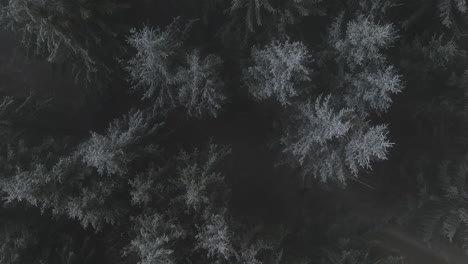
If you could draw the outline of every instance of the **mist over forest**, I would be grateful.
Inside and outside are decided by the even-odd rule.
[[[468,2],[464,0],[229,0],[0,0],[0,264],[399,264],[468,264]]]

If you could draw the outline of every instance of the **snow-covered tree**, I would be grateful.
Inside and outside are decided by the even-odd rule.
[[[46,57],[49,62],[60,63],[66,62],[71,65],[77,80],[85,80],[85,83],[97,80],[103,76],[110,74],[108,61],[113,55],[108,52],[96,51],[101,45],[106,44],[108,51],[119,52],[119,42],[115,40],[116,33],[110,24],[105,20],[114,12],[119,9],[119,5],[107,0],[87,0],[81,1],[59,0],[36,0],[32,1],[22,0],[3,0],[0,4],[0,23],[15,32],[21,34],[22,40],[26,46],[35,50],[38,54]]]
[[[423,56],[428,59],[431,63],[430,62],[431,67],[446,67],[452,62],[459,56],[463,56],[465,55],[464,51],[460,49],[457,44],[453,39],[447,41],[442,34],[438,36],[434,35],[426,46],[418,45],[419,52],[422,52]]]
[[[248,88],[252,95],[258,99],[264,99],[273,98],[283,105],[288,105],[297,96],[303,93],[301,85],[305,82],[310,81],[310,71],[307,64],[311,58],[304,44],[300,42],[291,42],[288,40],[284,42],[275,41],[271,43],[262,50],[255,48],[252,49],[252,57],[254,65],[248,68],[244,75]]]
[[[145,205],[149,204],[155,200],[163,199],[165,195],[168,195],[166,186],[166,179],[169,174],[170,176],[169,168],[168,164],[162,165],[159,168],[156,164],[152,163],[147,170],[139,173],[132,179],[130,181],[131,188],[130,192],[132,204],[141,205]]]
[[[243,20],[245,24],[246,29],[251,32],[254,32],[256,26],[261,26],[263,22],[262,16],[264,12],[274,14],[277,12],[270,2],[270,0],[233,0],[230,8],[230,12],[233,13],[240,12],[244,14]]]
[[[184,190],[183,199],[187,208],[192,209],[200,213],[209,206],[215,202],[221,202],[219,201],[213,201],[213,199],[218,200],[226,194],[227,189],[224,180],[224,175],[219,171],[219,167],[222,162],[225,162],[226,157],[231,153],[229,148],[212,144],[201,152],[198,150],[194,150],[191,154],[183,151],[177,156],[177,172],[180,183],[180,187]],[[225,190],[219,190],[222,186]]]
[[[333,85],[329,88],[333,93],[333,97],[327,97],[324,103],[320,103],[320,97],[316,100],[315,107],[311,103],[299,105],[292,115],[294,121],[287,122],[286,135],[282,139],[283,151],[292,156],[301,166],[305,174],[311,174],[322,181],[337,180],[341,183],[345,183],[347,177],[353,177],[358,176],[361,169],[371,169],[371,161],[385,160],[388,149],[392,144],[385,138],[388,132],[385,125],[371,126],[367,119],[373,113],[387,112],[392,102],[392,96],[402,91],[402,81],[394,66],[389,64],[384,52],[396,39],[395,31],[391,25],[380,25],[362,16],[348,22],[344,32],[342,31],[344,15],[340,15],[333,24],[328,33],[328,43],[318,60],[316,79],[321,80],[327,79],[326,85]],[[336,65],[336,72],[319,69],[323,66]]]
[[[337,37],[335,33],[339,32],[340,22],[338,21],[331,30],[331,36],[332,44],[337,52],[336,62],[340,65],[348,66],[342,70],[344,74],[344,88],[347,89],[346,96],[346,101],[348,106],[364,112],[368,111],[365,106],[380,112],[385,112],[392,102],[391,96],[402,91],[401,77],[395,70],[393,66],[389,65],[385,56],[383,50],[391,45],[397,37],[393,28],[390,24],[384,25],[380,25],[373,22],[366,18],[361,17],[356,20],[348,23],[346,31],[343,37]]]
[[[287,134],[282,140],[284,147],[284,152],[290,153],[298,158],[299,163],[303,164],[310,153],[315,153],[325,151],[329,142],[342,137],[346,135],[351,128],[350,117],[351,110],[347,109],[343,109],[339,111],[334,110],[330,105],[331,96],[327,96],[323,100],[320,96],[315,103],[309,103],[299,106],[298,123],[300,127],[294,128],[291,133],[295,131],[295,134]]]
[[[182,27],[180,20],[176,19],[164,29],[153,29],[147,26],[138,31],[134,31],[127,41],[137,52],[135,56],[129,60],[127,68],[134,89],[142,91],[144,99],[148,99],[152,101],[156,109],[166,111],[178,107],[186,108],[188,115],[200,118],[208,116],[216,117],[222,107],[225,98],[223,90],[225,85],[220,76],[220,72],[223,61],[218,57],[212,54],[202,58],[197,50],[187,54],[182,49],[182,42],[190,23]]]
[[[380,226],[380,216],[388,214],[400,222],[417,225],[425,242],[445,242],[466,251],[468,247],[467,160],[465,156],[468,140],[463,133],[468,127],[468,65],[463,44],[468,17],[466,0],[417,0],[397,1],[375,0],[178,0],[174,1],[60,0],[0,0],[0,24],[15,32],[1,32],[0,73],[0,263],[27,264],[95,262],[79,252],[97,252],[102,263],[213,263],[218,264],[403,263],[399,256],[381,257],[382,248],[373,248],[361,237],[365,222]],[[94,85],[111,74],[112,96],[96,98],[85,107],[72,109],[65,105],[74,98],[59,87],[68,85],[69,74],[64,74],[59,82],[48,83],[43,66],[67,70],[75,65],[78,80],[85,76],[87,85]],[[380,206],[380,197],[384,197],[386,207],[390,202],[405,203],[400,197],[410,197],[411,212],[404,215],[395,205],[373,214],[370,205],[340,200],[360,188],[335,192],[334,188],[318,189],[325,183],[347,184],[350,180],[376,190],[366,193]],[[39,212],[44,225],[32,218],[24,224],[6,208]],[[72,242],[72,233],[58,239],[53,231],[58,226],[61,233],[77,232],[78,242]],[[304,188],[297,192],[299,181],[282,178],[281,174],[302,177]],[[24,53],[40,55],[11,66]],[[30,49],[16,48],[16,32]],[[377,162],[387,159],[394,144],[398,146],[390,161],[378,166]],[[79,243],[86,236],[99,244],[91,247]],[[274,168],[274,155],[288,167]],[[342,208],[352,212],[349,218],[336,215]],[[424,166],[411,167],[417,159],[425,160]],[[273,197],[278,206],[263,206]],[[35,92],[33,97],[23,91],[26,86]],[[209,144],[201,142],[208,137],[214,137]],[[125,260],[119,259],[123,250],[127,252]],[[129,9],[118,9],[123,1]],[[177,14],[192,21],[186,23]]]
[[[228,9],[230,19],[224,31],[224,35],[229,34],[235,34],[239,37],[245,40],[254,33],[263,31],[275,37],[283,38],[287,36],[285,28],[289,25],[297,24],[301,18],[312,15],[324,15],[324,10],[320,5],[325,1],[321,0],[286,0],[282,1],[268,0],[232,0]]]
[[[101,177],[82,162],[79,156],[73,153],[61,158],[58,152],[51,153],[52,148],[50,144],[61,144],[58,142],[51,142],[40,146],[49,150],[47,155],[31,152],[36,148],[28,147],[28,151],[34,155],[32,160],[18,168],[16,172],[3,179],[1,183],[2,191],[6,194],[5,198],[7,202],[23,201],[38,207],[43,211],[49,210],[56,215],[66,215],[72,219],[78,220],[84,227],[91,226],[96,229],[100,229],[106,223],[115,223],[124,210],[114,198],[115,191],[123,187],[119,181],[106,177]],[[20,158],[16,152],[11,151],[8,158],[16,162]]]
[[[176,223],[174,219],[168,219],[164,216],[157,214],[141,216],[135,220],[137,224],[136,227],[137,237],[131,241],[131,244],[129,250],[136,252],[140,258],[139,264],[153,264],[158,263],[173,264],[178,263],[177,260],[179,257],[175,251],[178,240],[184,237],[185,233],[182,227]]]
[[[211,216],[205,224],[200,229],[196,237],[198,246],[206,250],[209,258],[217,256],[228,261],[233,254],[233,250],[231,244],[231,235],[227,224],[223,215],[217,214]]]
[[[358,175],[360,169],[371,169],[371,161],[386,159],[387,150],[393,145],[386,139],[387,131],[385,126],[370,127],[366,122],[361,123],[360,118],[350,109],[333,110],[332,104],[340,101],[328,95],[324,100],[320,96],[314,104],[310,103],[298,106],[297,114],[292,116],[297,119],[290,124],[281,140],[283,151],[292,159],[292,163],[302,168],[302,172],[306,178],[312,176],[324,182],[331,181],[346,185],[346,178]]]
[[[326,79],[325,85],[332,85],[328,89],[333,92],[333,96],[329,95],[323,101],[320,95],[313,104],[311,101],[292,106],[291,114],[286,115],[285,132],[281,142],[283,150],[292,160],[293,164],[302,168],[302,173],[307,176],[312,176],[325,182],[330,180],[345,184],[346,178],[358,176],[361,169],[371,169],[371,161],[385,160],[388,149],[392,144],[388,142],[386,136],[388,132],[385,125],[370,126],[368,118],[373,112],[382,113],[388,110],[392,102],[392,96],[402,90],[401,77],[389,63],[383,51],[390,46],[397,37],[391,25],[380,25],[374,22],[369,18],[360,17],[347,23],[345,32],[341,31],[344,17],[342,14],[334,22],[328,33],[328,44],[317,60],[316,80],[320,81]],[[319,67],[335,65],[337,72],[330,72]],[[316,86],[321,87],[319,82]]]
[[[97,172],[102,175],[111,175],[115,174],[122,175],[127,171],[127,164],[135,158],[131,154],[127,153],[128,148],[131,148],[143,138],[153,133],[159,128],[160,124],[154,122],[152,115],[138,110],[133,110],[120,119],[115,119],[110,125],[104,135],[99,134],[92,132],[89,140],[81,145],[79,151],[83,156],[83,160],[88,166],[96,168]]]
[[[187,65],[181,66],[177,73],[177,88],[178,102],[187,109],[187,114],[199,118],[207,116],[211,116],[216,117],[221,110],[224,102],[226,99],[223,93],[224,87],[224,83],[220,76],[220,72],[223,62],[220,58],[214,55],[209,55],[204,58],[201,58],[198,51],[193,51],[191,54],[187,55]]]
[[[135,189],[144,187],[142,191],[132,191],[136,198],[137,202],[145,202],[147,210],[159,213],[150,213],[146,216],[137,218],[137,234],[129,249],[139,255],[142,263],[156,263],[157,261],[167,263],[177,263],[181,260],[194,254],[204,254],[203,259],[229,259],[232,255],[229,238],[230,234],[228,224],[225,218],[228,188],[223,174],[220,170],[220,165],[224,164],[227,156],[230,152],[229,148],[211,144],[200,150],[196,149],[190,152],[182,151],[168,162],[172,168],[158,169],[149,169],[148,173],[140,178],[143,184],[132,184]],[[181,242],[185,245],[185,249],[180,247]],[[162,193],[167,197],[159,197]]]
[[[468,11],[467,4],[466,0],[439,0],[438,2],[438,6],[441,23],[445,26],[449,28],[453,27],[454,22],[456,25],[455,17],[457,14],[461,14],[466,17]]]
[[[468,157],[466,155],[458,157],[451,160],[444,160],[436,164],[432,164],[429,160],[421,158],[416,164],[409,165],[418,170],[418,195],[414,199],[407,216],[410,221],[410,227],[415,229],[422,240],[430,245],[442,242],[448,243],[458,247],[468,256],[468,236],[466,232],[468,225],[468,211],[466,208],[468,193],[467,179],[468,167]],[[412,169],[408,167],[404,170]]]
[[[76,144],[73,140],[67,139],[59,140],[51,138],[35,144],[22,140],[10,142],[1,155],[0,162],[5,165],[2,170],[6,175],[1,180],[2,191],[6,193],[6,199],[9,203],[16,201],[25,201],[44,210],[50,210],[57,215],[66,215],[73,219],[77,219],[85,227],[90,225],[98,230],[106,223],[114,223],[127,211],[128,203],[118,198],[118,193],[124,192],[128,179],[122,177],[127,171],[129,163],[140,153],[151,153],[146,145],[139,145],[141,139],[153,133],[158,126],[151,116],[139,111],[131,111],[128,115],[113,121],[104,135],[92,134],[90,138],[81,144]]]
[[[357,135],[353,135],[352,140],[346,145],[346,159],[348,167],[349,167],[354,175],[358,175],[359,168],[371,169],[371,161],[376,160],[385,160],[388,150],[392,145],[386,137],[388,132],[387,127],[383,125],[376,126],[369,127],[367,131],[359,131]]]
[[[341,16],[337,18],[330,31],[330,43],[337,51],[338,60],[345,63],[351,70],[355,70],[358,67],[364,67],[371,63],[374,65],[378,65],[383,64],[386,60],[382,50],[389,47],[394,42],[396,38],[395,30],[391,24],[381,25],[375,23],[369,19],[364,17],[360,17],[347,23],[344,36],[341,31],[343,17]]]
[[[401,77],[396,72],[393,66],[389,66],[386,68],[373,71],[365,70],[356,74],[348,74],[345,79],[349,82],[350,88],[345,99],[349,107],[353,107],[361,110],[363,105],[367,105],[371,109],[380,112],[387,112],[393,101],[391,96],[398,93],[401,91],[402,87]]]
[[[180,20],[176,19],[164,29],[156,29],[146,26],[139,30],[133,29],[132,34],[126,41],[136,50],[136,54],[130,59],[126,68],[130,75],[130,80],[133,85],[133,89],[141,90],[144,99],[149,98],[154,98],[155,102],[160,106],[170,105],[174,104],[174,91],[171,90],[170,86],[175,83],[175,79],[174,58],[178,56],[178,50],[182,44],[182,35],[184,34],[181,28]]]

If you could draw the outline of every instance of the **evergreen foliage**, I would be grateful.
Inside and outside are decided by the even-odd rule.
[[[312,15],[319,16],[324,15],[324,11],[321,5],[324,0],[288,0],[284,1],[266,0],[232,0],[230,5],[227,10],[232,18],[226,26],[224,31],[224,35],[233,33],[246,41],[253,33],[257,32],[261,29],[265,29],[270,34],[274,36],[283,37],[286,35],[287,26],[299,23],[302,18]]]
[[[78,151],[83,157],[84,163],[90,167],[95,168],[100,175],[114,175],[112,174],[122,175],[126,173],[128,163],[135,159],[134,155],[128,153],[128,149],[137,144],[146,136],[153,134],[158,128],[159,124],[154,124],[153,117],[138,110],[133,110],[121,119],[116,119],[110,124],[104,136],[93,132],[89,140],[81,145]]]
[[[466,157],[461,157],[460,159],[452,161],[443,161],[437,166],[436,179],[435,183],[430,183],[428,179],[427,172],[423,170],[419,178],[420,192],[419,191],[417,206],[412,210],[410,214],[414,222],[419,226],[418,230],[423,240],[427,243],[436,243],[444,240],[450,243],[457,245],[467,253],[468,239],[466,232],[468,221],[468,214],[465,209],[466,205],[466,180],[468,168]]]
[[[30,244],[34,242],[34,238],[27,229],[19,225],[7,224],[3,226],[0,237],[0,252],[1,254],[0,259],[0,263],[5,264],[10,264],[21,263],[21,254]]]
[[[411,0],[399,1],[369,0],[205,0],[197,2],[186,0],[165,1],[63,0],[0,0],[0,198],[0,264],[95,264],[211,263],[215,264],[404,263],[468,263],[467,160],[468,75],[465,39],[468,22],[466,0]]]
[[[310,59],[306,47],[300,42],[292,42],[287,41],[283,43],[277,41],[272,43],[262,50],[252,49],[252,58],[254,62],[254,66],[249,67],[245,75],[249,89],[253,96],[258,99],[266,99],[272,97],[277,100],[280,104],[285,105],[290,104],[291,98],[295,97],[301,94],[299,85],[306,81],[310,81],[310,71],[307,67],[308,60]]]
[[[386,127],[382,125],[371,126],[366,119],[373,112],[386,112],[392,103],[391,95],[399,93],[402,88],[400,77],[392,65],[388,65],[387,61],[381,50],[389,45],[395,38],[395,33],[391,25],[381,26],[372,22],[367,18],[360,17],[347,23],[346,31],[342,34],[343,15],[340,15],[329,30],[328,41],[333,49],[323,53],[318,65],[326,65],[330,63],[336,63],[338,71],[331,75],[326,71],[326,78],[332,79],[339,89],[331,88],[335,93],[332,98],[330,94],[322,105],[320,105],[320,96],[316,100],[315,107],[310,103],[301,104],[293,117],[294,122],[288,121],[290,128],[286,127],[286,133],[282,139],[283,151],[292,155],[292,160],[297,160],[305,175],[311,174],[322,181],[333,180],[346,185],[346,178],[358,175],[360,168],[370,169],[371,161],[386,159],[387,150],[391,145],[386,138]],[[317,78],[320,79],[324,71],[317,71]]]
[[[143,264],[160,263],[176,263],[177,256],[176,255],[173,248],[176,241],[184,235],[180,230],[180,228],[169,219],[165,219],[161,216],[157,214],[150,216],[145,216],[137,218],[138,224],[138,231],[139,235],[136,239],[132,240],[131,248],[136,251],[141,259],[139,263]]]
[[[182,50],[182,39],[191,24],[182,26],[180,20],[176,19],[163,30],[150,28],[146,25],[139,31],[134,31],[127,41],[133,47],[137,50],[137,54],[129,60],[127,68],[133,85],[133,89],[142,90],[144,99],[151,99],[155,107],[159,110],[167,111],[177,106],[185,107],[188,115],[198,117],[212,116],[216,117],[225,99],[222,91],[224,84],[220,76],[221,58],[211,54],[201,59],[198,50],[186,55],[186,64],[180,61],[184,54]]]
[[[0,22],[10,29],[21,34],[22,41],[28,48],[32,48],[37,53],[45,57],[49,62],[60,63],[66,62],[71,64],[77,80],[94,81],[103,74],[111,74],[107,60],[111,54],[106,54],[107,58],[95,50],[101,45],[106,45],[115,52],[120,48],[116,45],[114,27],[105,20],[113,13],[120,9],[119,5],[108,0],[90,1],[46,0],[33,1],[19,0],[3,0],[0,16]]]
[[[223,61],[217,56],[211,54],[201,59],[198,51],[195,51],[188,55],[187,56],[187,65],[180,67],[177,73],[178,97],[179,103],[187,108],[187,115],[194,116],[200,118],[207,116],[216,117],[221,110],[226,98],[223,93],[224,83],[220,76],[220,69],[223,63]]]
[[[174,71],[171,58],[176,55],[177,50],[182,44],[180,38],[183,33],[180,28],[180,20],[175,20],[163,30],[161,29],[155,29],[145,26],[140,30],[132,29],[132,35],[126,40],[132,47],[136,49],[137,53],[128,63],[127,69],[129,73],[134,89],[141,89],[143,94],[143,98],[149,98],[154,97],[158,105],[163,106],[169,104],[173,104],[172,92],[168,86],[175,82]]]

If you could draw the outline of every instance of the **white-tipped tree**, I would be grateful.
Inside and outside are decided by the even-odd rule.
[[[368,18],[361,16],[348,22],[343,30],[344,16],[340,15],[329,29],[327,43],[321,53],[317,53],[317,59],[315,79],[323,82],[314,85],[322,90],[327,89],[334,96],[328,96],[323,101],[320,95],[313,104],[308,97],[305,103],[298,100],[298,105],[292,105],[289,109],[290,114],[286,114],[285,133],[282,139],[283,152],[288,155],[293,165],[301,168],[301,173],[307,177],[314,177],[324,182],[333,181],[345,185],[347,177],[358,177],[361,171],[371,169],[372,162],[386,159],[388,150],[392,145],[387,138],[387,129],[385,125],[372,126],[368,120],[371,114],[387,112],[392,102],[392,96],[400,92],[403,88],[401,78],[394,66],[389,64],[385,52],[394,42],[397,37],[392,25],[381,25]],[[308,95],[315,97],[313,90]]]
[[[403,87],[400,76],[392,65],[389,65],[387,58],[384,52],[394,43],[397,37],[395,30],[391,24],[381,25],[372,21],[370,18],[360,17],[347,23],[346,29],[343,33],[341,29],[343,23],[343,19],[341,15],[333,25],[330,30],[329,37],[330,48],[334,54],[335,61],[339,69],[337,82],[341,85],[344,92],[345,101],[348,107],[356,109],[363,115],[371,111],[383,112],[387,111],[392,101],[391,97],[401,91]]]
[[[81,145],[78,152],[83,156],[83,162],[89,166],[95,168],[100,175],[122,175],[127,172],[127,164],[135,158],[133,154],[128,150],[135,146],[138,142],[146,136],[150,135],[156,131],[160,125],[154,122],[152,115],[138,110],[131,111],[121,119],[115,119],[109,126],[104,136],[92,131],[90,139]]]
[[[224,83],[221,78],[220,73],[223,61],[217,56],[209,54],[203,58],[197,50],[187,54],[182,48],[184,36],[190,27],[190,23],[184,26],[179,19],[176,19],[164,29],[155,29],[145,26],[139,31],[134,30],[132,35],[126,40],[137,52],[129,61],[126,68],[130,75],[130,80],[133,85],[133,89],[140,91],[143,95],[143,99],[151,100],[156,110],[169,111],[179,107],[185,109],[187,115],[199,118],[210,117],[216,117],[220,111],[225,100],[224,91]]]
[[[310,56],[304,44],[300,42],[291,42],[288,40],[284,42],[275,41],[266,46],[264,49],[253,48],[251,52],[253,63],[244,74],[245,79],[250,92],[254,97],[260,100],[271,98],[277,101],[284,106],[290,104],[293,99],[302,93],[301,89],[304,82],[310,81],[310,71],[307,65],[310,59]]]
[[[136,50],[136,54],[129,60],[126,68],[130,75],[130,80],[133,85],[133,89],[139,90],[143,95],[143,99],[152,98],[159,107],[174,105],[174,91],[171,90],[171,86],[175,83],[174,57],[178,56],[178,50],[181,46],[182,37],[183,33],[180,27],[180,20],[176,19],[164,29],[156,29],[146,26],[139,30],[132,29],[132,34],[126,41]]]
[[[196,50],[186,56],[186,64],[179,68],[177,74],[177,88],[178,103],[186,108],[187,114],[198,118],[209,117],[215,117],[219,114],[226,99],[224,95],[224,83],[220,76],[220,72],[224,62],[217,56],[211,54],[203,58],[200,56],[199,51]]]
[[[169,219],[162,215],[155,213],[156,214],[139,216],[136,220],[135,228],[138,236],[132,240],[129,250],[136,252],[140,259],[139,264],[153,264],[157,263],[176,264],[179,257],[175,251],[178,246],[177,242],[184,237],[185,233],[182,227],[176,223],[175,219]]]
[[[116,40],[116,33],[113,25],[107,22],[112,14],[122,7],[108,0],[85,0],[81,1],[65,0],[2,0],[0,4],[0,23],[12,31],[21,35],[22,42],[29,48],[52,63],[67,63],[75,74],[76,81],[83,81],[87,84],[98,81],[107,81],[111,73],[110,69],[115,62],[113,58],[120,53],[122,43]],[[106,44],[106,50],[98,49]]]

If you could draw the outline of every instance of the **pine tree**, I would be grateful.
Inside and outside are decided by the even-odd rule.
[[[347,144],[346,149],[346,159],[348,166],[351,170],[354,175],[358,175],[359,168],[371,168],[371,161],[376,160],[384,160],[388,157],[386,157],[388,149],[392,146],[392,143],[389,143],[386,137],[388,132],[387,127],[383,125],[370,127],[366,132],[359,131],[357,135],[354,135],[352,140]]]
[[[285,152],[290,152],[299,158],[299,162],[303,164],[309,153],[313,153],[322,152],[316,150],[323,148],[322,151],[325,151],[327,142],[337,139],[346,135],[350,129],[351,126],[347,116],[349,116],[350,110],[348,109],[342,109],[341,111],[334,113],[334,111],[330,106],[330,102],[331,96],[328,96],[323,99],[319,97],[314,104],[310,103],[302,105],[299,108],[301,120],[297,122],[302,125],[297,130],[300,134],[292,136],[297,139],[291,142],[287,136],[283,139],[283,145],[285,145]]]
[[[110,71],[109,64],[115,54],[101,53],[96,52],[97,48],[104,43],[111,52],[119,52],[119,42],[115,40],[116,33],[112,27],[106,20],[111,14],[119,9],[119,5],[107,0],[92,1],[46,0],[31,1],[21,0],[3,0],[1,4],[0,23],[15,32],[21,34],[22,40],[27,47],[33,49],[40,55],[44,56],[49,62],[62,63],[66,62],[72,69],[76,76],[76,80],[83,80],[87,83],[100,79],[104,74],[109,78]]]
[[[392,95],[400,92],[402,88],[400,77],[392,65],[388,65],[387,60],[381,50],[389,46],[396,37],[391,25],[381,26],[372,22],[367,18],[360,17],[347,23],[347,28],[345,32],[341,30],[344,17],[340,15],[329,30],[327,40],[329,46],[325,46],[323,51],[317,61],[316,67],[319,68],[314,75],[317,81],[326,80],[325,85],[333,85],[328,89],[334,93],[323,100],[319,95],[314,103],[308,102],[300,104],[285,117],[284,132],[281,142],[283,152],[291,159],[290,164],[294,167],[300,167],[304,177],[312,176],[324,182],[331,180],[346,185],[346,178],[358,176],[361,169],[371,169],[371,161],[386,159],[387,150],[392,144],[388,142],[386,136],[388,132],[384,125],[370,126],[368,116],[374,112],[380,113],[388,110],[392,102]],[[319,69],[335,65],[337,72]],[[304,95],[314,96],[313,92]]]
[[[430,41],[427,45],[422,47],[418,47],[423,54],[424,57],[428,59],[431,63],[429,65],[432,67],[446,67],[458,56],[463,56],[465,55],[464,51],[460,50],[456,43],[453,39],[451,40],[445,40],[442,35],[436,36],[434,35]]]
[[[385,25],[379,25],[370,21],[368,18],[359,17],[357,20],[351,21],[347,24],[347,28],[343,37],[340,28],[342,23],[339,17],[330,30],[329,40],[331,45],[336,49],[337,55],[335,59],[339,67],[346,64],[346,68],[340,69],[339,74],[343,74],[341,82],[347,91],[346,96],[346,101],[348,106],[362,111],[369,111],[363,106],[367,105],[370,109],[385,112],[391,104],[391,95],[398,93],[402,90],[401,77],[398,75],[393,66],[387,64],[383,51],[393,43],[396,37],[393,27],[389,24]]]
[[[183,32],[180,26],[180,20],[176,19],[164,29],[153,29],[147,26],[138,31],[133,28],[132,35],[126,40],[137,52],[134,57],[129,60],[127,70],[130,75],[130,79],[133,84],[133,89],[141,90],[144,99],[150,98],[154,98],[155,103],[160,107],[174,105],[174,91],[172,91],[170,86],[175,83],[174,57],[178,56],[177,52],[181,45]]]
[[[224,216],[216,214],[218,215],[212,215],[204,225],[204,226],[200,228],[199,232],[196,236],[198,246],[206,250],[208,258],[212,258],[218,256],[223,259],[229,260],[233,254],[233,250],[231,247],[231,235],[229,230]]]
[[[141,260],[138,264],[168,263],[166,264],[177,263],[178,256],[175,252],[175,246],[179,239],[183,238],[184,234],[183,229],[171,219],[165,219],[163,215],[154,214],[149,216],[141,216],[136,219],[138,236],[131,242],[130,250],[137,252]]]
[[[431,244],[443,241],[459,246],[463,250],[465,254],[468,254],[468,238],[466,231],[468,224],[468,212],[465,208],[467,193],[466,178],[468,170],[467,156],[452,160],[446,160],[436,165],[437,171],[435,182],[430,177],[430,170],[434,167],[427,163],[425,168],[420,168],[419,186],[420,192],[418,196],[418,206],[409,212],[413,225],[423,240],[427,243]],[[421,162],[415,166],[424,165]]]
[[[83,157],[83,161],[90,167],[95,168],[100,175],[114,175],[112,174],[122,175],[127,172],[127,164],[136,158],[131,154],[127,153],[129,148],[133,147],[143,138],[154,133],[161,124],[155,124],[151,115],[138,110],[131,110],[129,114],[120,119],[116,119],[110,124],[104,136],[93,132],[89,140],[81,145],[78,151]]]
[[[2,228],[0,231],[0,264],[11,264],[24,263],[24,258],[23,254],[24,250],[33,245],[37,242],[33,234],[24,226],[18,224],[8,223],[2,223]]]
[[[221,110],[226,98],[223,94],[224,87],[224,83],[220,76],[220,69],[223,62],[219,57],[211,54],[201,59],[198,51],[193,51],[191,54],[187,55],[187,65],[180,67],[177,73],[177,83],[178,103],[186,108],[188,115],[200,118],[208,116],[216,117]]]
[[[121,8],[115,0],[0,0],[0,23],[19,34],[30,50],[40,55],[15,73],[21,78],[44,73],[30,65],[50,61],[55,67],[74,68],[78,81],[86,77],[86,85],[99,85],[98,81],[110,77],[114,88],[112,97],[95,97],[96,101],[72,113],[49,96],[56,87],[39,79],[26,82],[37,93],[25,94],[22,81],[10,86],[9,74],[17,67],[2,74],[0,110],[0,190],[3,201],[0,208],[0,263],[83,263],[100,261],[104,263],[253,263],[299,264],[312,263],[404,263],[401,257],[371,243],[372,232],[394,221],[405,223],[429,245],[445,243],[464,251],[468,250],[468,235],[466,134],[468,107],[468,75],[464,42],[467,7],[465,0],[409,1],[361,0],[205,0],[199,3],[183,0],[168,3],[146,0],[128,4],[131,9],[118,19],[129,25],[147,24],[131,31],[126,40],[129,50],[123,49],[115,13]],[[329,183],[346,186],[350,178],[363,185],[336,191]],[[274,168],[272,160],[276,155],[288,167]],[[121,66],[127,72],[128,83],[122,82],[119,75]],[[282,179],[281,175],[303,176],[302,181]],[[142,100],[119,93],[129,88]],[[409,195],[410,211],[399,208]],[[0,71],[10,66],[6,60],[0,58]],[[276,153],[264,150],[266,138]],[[31,211],[42,213],[38,219],[25,214]],[[278,200],[278,209],[263,205]],[[18,218],[10,217],[11,211],[25,213]],[[197,141],[207,137],[215,137],[207,144]],[[123,112],[127,113],[109,122],[109,117]],[[164,26],[175,15],[183,16]],[[121,251],[127,252],[126,259],[119,259]],[[254,178],[255,174],[264,174],[271,177]],[[114,62],[114,58],[121,58],[124,65]],[[364,185],[373,190],[361,193]],[[360,179],[367,173],[376,177]],[[392,159],[379,166],[375,162]],[[233,144],[232,148],[214,143]],[[299,193],[296,185],[305,184]],[[203,17],[204,23],[195,22]]]
[[[367,125],[363,126],[359,125],[358,117],[354,115],[352,109],[342,109],[338,112],[331,107],[331,95],[324,99],[318,98],[313,107],[311,103],[299,106],[298,119],[292,123],[299,126],[291,126],[281,140],[283,151],[291,158],[293,166],[300,166],[304,174],[313,176],[324,182],[330,181],[337,181],[341,184],[346,184],[346,177],[357,176],[360,169],[370,169],[371,161],[386,159],[387,150],[392,145],[386,138],[387,131],[385,126],[370,127],[366,130]]]
[[[190,26],[190,22],[183,28],[179,19],[175,19],[165,30],[157,29],[152,29],[146,26],[138,32],[134,31],[133,35],[128,38],[128,43],[136,49],[137,53],[128,63],[127,70],[130,74],[130,78],[133,84],[133,89],[142,90],[144,99],[150,99],[158,110],[168,111],[176,107],[185,107],[188,115],[200,118],[211,116],[215,118],[220,111],[225,99],[223,94],[224,84],[220,76],[220,68],[222,61],[219,57],[210,54],[202,59],[198,51],[186,54],[182,51],[183,39]],[[185,63],[181,60],[185,57]]]
[[[252,50],[252,57],[254,65],[248,68],[244,75],[248,87],[251,94],[258,99],[264,99],[273,98],[283,105],[287,105],[296,97],[302,94],[301,88],[301,84],[310,80],[310,71],[307,66],[310,59],[307,49],[303,43],[286,41],[284,43],[277,41],[269,44],[265,49],[261,50],[254,48]]]
[[[160,212],[152,215],[138,218],[136,227],[138,231],[137,236],[132,242],[130,250],[136,252],[141,257],[141,263],[152,263],[164,261],[168,263],[176,263],[180,260],[191,255],[193,251],[197,252],[201,250],[206,251],[206,259],[222,257],[223,258],[230,258],[229,244],[227,240],[229,236],[224,216],[226,204],[226,195],[227,187],[224,181],[224,176],[219,170],[221,165],[225,160],[230,151],[228,148],[211,144],[202,150],[195,150],[191,152],[182,151],[170,162],[174,168],[165,170],[170,177],[158,173],[162,170],[149,169],[153,172],[145,180],[152,190],[150,196],[144,196],[147,202],[147,209]],[[153,190],[158,190],[167,195],[159,201],[151,198],[156,194]],[[190,249],[184,249],[179,246],[187,238],[193,238],[189,245]],[[188,213],[189,221],[184,214]],[[151,205],[159,207],[152,209]],[[139,187],[143,185],[134,186]]]
[[[438,1],[438,6],[440,14],[440,17],[441,23],[445,26],[449,28],[453,26],[454,20],[455,12],[459,12],[460,14],[464,14],[468,11],[467,6],[467,4],[465,0],[442,0]]]
[[[276,12],[275,8],[270,4],[270,0],[233,0],[230,8],[230,12],[233,13],[237,12],[241,12],[245,14],[245,18],[242,19],[245,21],[246,29],[250,32],[254,32],[256,26],[261,26],[263,21],[262,16],[264,12],[268,13],[275,14]]]
[[[102,177],[82,163],[79,156],[72,152],[70,156],[61,157],[57,152],[46,155],[39,152],[34,154],[34,158],[22,167],[18,167],[17,171],[2,181],[1,186],[8,202],[25,201],[44,210],[50,210],[57,215],[66,215],[72,219],[76,219],[85,227],[90,225],[96,229],[100,229],[106,223],[115,223],[124,210],[114,195],[116,191],[122,187],[122,183],[110,178]],[[52,148],[50,144],[59,145],[55,141],[47,144],[43,144],[39,147],[50,151]],[[19,158],[17,153],[11,152],[7,159],[15,161]],[[28,147],[27,150],[30,154],[34,148]]]
[[[111,123],[105,135],[92,134],[90,139],[80,144],[75,143],[69,139],[58,140],[50,138],[35,144],[22,140],[10,142],[0,160],[4,165],[3,170],[7,176],[2,179],[1,186],[8,202],[25,201],[44,210],[50,210],[57,215],[67,215],[71,218],[79,220],[84,227],[91,226],[96,229],[101,229],[105,223],[115,223],[128,209],[128,202],[118,198],[118,194],[124,192],[128,180],[123,177],[127,170],[129,164],[139,153],[148,152],[148,146],[139,145],[141,139],[153,133],[158,126],[150,116],[138,111],[132,111],[127,115]]]
[[[224,28],[223,35],[227,40],[226,36],[234,34],[234,39],[247,41],[254,33],[263,31],[276,38],[283,38],[287,36],[286,31],[286,26],[296,24],[300,22],[301,18],[313,15],[316,16],[322,16],[325,14],[322,6],[323,0],[287,0],[283,1],[267,0],[232,0],[228,11],[230,15],[230,20]]]

